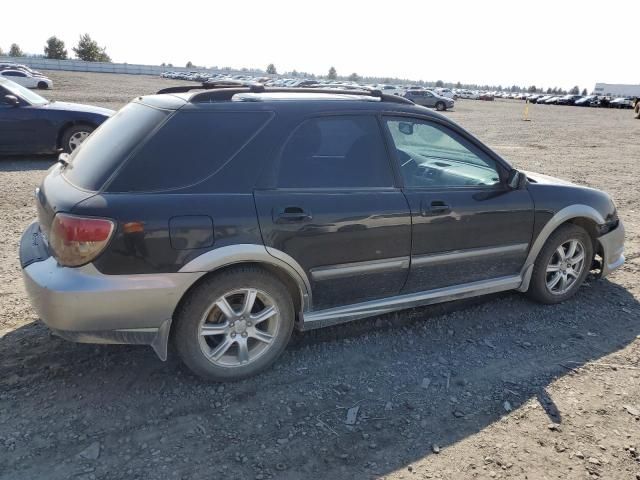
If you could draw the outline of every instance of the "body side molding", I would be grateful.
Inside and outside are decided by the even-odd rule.
[[[521,244],[516,244],[493,247],[468,249],[432,254],[413,256],[411,260],[411,266],[417,266],[445,263],[453,261],[464,260],[481,256],[502,255],[512,253],[526,252],[529,245],[526,242]]]
[[[385,272],[401,270],[409,268],[410,256],[391,258],[349,263],[313,268],[310,273],[313,280],[317,281],[328,280],[352,276],[360,274],[381,273]]]
[[[600,225],[606,222],[600,213],[592,207],[582,204],[575,204],[564,208],[557,212],[553,216],[544,226],[533,243],[526,260],[521,271],[521,275],[523,279],[522,284],[517,290],[523,292],[528,290],[531,277],[533,270],[533,265],[538,255],[544,244],[552,233],[563,223],[574,218],[588,218]]]

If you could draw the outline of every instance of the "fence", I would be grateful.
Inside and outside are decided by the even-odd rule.
[[[0,63],[9,62],[23,64],[28,66],[36,70],[55,70],[125,74],[148,75],[158,75],[163,72],[168,71],[194,71],[214,73],[218,73],[223,72],[230,75],[241,74],[261,74],[257,72],[226,70],[219,70],[199,68],[172,67],[164,66],[120,63],[94,62],[89,62],[78,60],[62,60],[50,59],[39,57],[12,57],[0,56]]]

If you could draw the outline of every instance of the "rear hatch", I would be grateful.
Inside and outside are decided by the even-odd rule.
[[[52,167],[36,192],[38,217],[40,228],[46,239],[54,217],[58,212],[72,212],[75,206],[99,192],[105,184],[126,161],[133,152],[178,108],[184,104],[183,100],[173,96],[164,96],[144,97],[127,105],[105,122],[78,148],[70,155],[68,167],[58,163]]]

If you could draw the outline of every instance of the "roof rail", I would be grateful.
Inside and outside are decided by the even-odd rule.
[[[194,103],[203,103],[221,101],[228,101],[232,100],[233,96],[240,93],[318,93],[374,97],[379,99],[384,102],[406,104],[415,104],[410,100],[401,96],[383,94],[380,90],[361,88],[348,90],[325,88],[307,88],[285,87],[266,87],[260,85],[255,88],[239,87],[233,86],[225,88],[220,88],[210,91],[200,92],[195,94],[191,97],[190,101]]]
[[[155,94],[163,94],[184,93],[193,90],[207,90],[223,88],[245,87],[249,87],[251,92],[258,92],[263,91],[265,85],[255,82],[247,82],[231,80],[217,80],[213,81],[205,82],[201,84],[169,87],[160,90]]]

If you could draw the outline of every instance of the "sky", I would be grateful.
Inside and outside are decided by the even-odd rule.
[[[186,1],[183,8],[180,2],[136,0],[122,1],[31,0],[23,5],[29,15],[18,14],[19,21],[3,21],[0,27],[0,46],[6,53],[11,43],[18,43],[25,53],[42,53],[46,39],[54,34],[65,42],[70,55],[81,33],[88,33],[104,47],[114,62],[185,65],[187,61],[203,66],[264,68],[272,62],[280,72],[295,70],[325,75],[332,65],[340,75],[390,76],[418,80],[484,84],[571,88],[574,84],[592,91],[595,82],[640,84],[640,67],[638,60],[640,0],[581,1],[569,0],[503,1],[366,1],[302,0]]]

